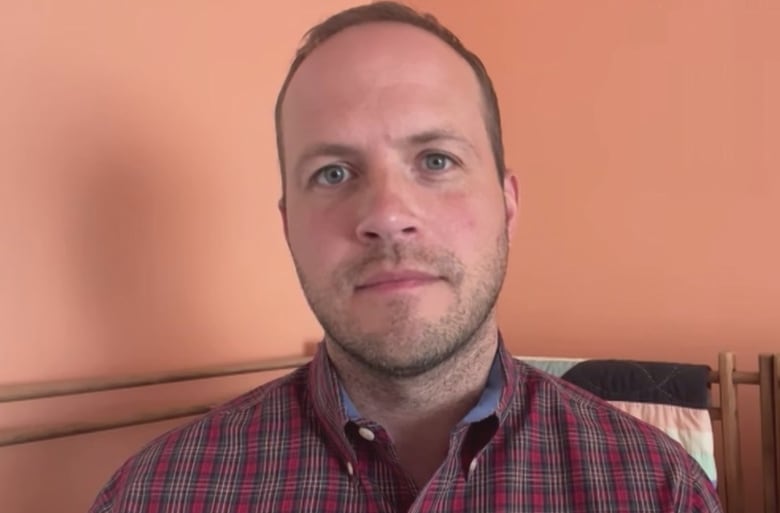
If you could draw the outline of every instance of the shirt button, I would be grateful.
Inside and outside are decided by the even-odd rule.
[[[352,476],[354,475],[354,471],[353,466],[351,463],[352,462],[347,462],[346,465],[347,471],[350,476]]]
[[[476,469],[477,465],[477,460],[475,457],[470,463],[469,468],[469,472],[472,473]]]
[[[375,434],[369,429],[364,427],[360,427],[358,431],[361,437],[368,441],[373,441],[375,438]]]

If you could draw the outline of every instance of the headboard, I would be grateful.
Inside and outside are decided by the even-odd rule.
[[[776,354],[759,354],[759,377],[761,422],[763,486],[764,496],[764,513],[780,512],[780,353]]]

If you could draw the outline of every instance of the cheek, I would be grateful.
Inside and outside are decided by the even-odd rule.
[[[474,252],[482,248],[483,241],[487,241],[494,237],[495,225],[498,220],[493,208],[489,208],[487,202],[477,197],[472,193],[458,193],[444,198],[439,204],[439,210],[431,221],[439,226],[438,230],[442,238],[443,243],[457,249],[467,252]]]
[[[337,219],[327,213],[310,210],[301,210],[288,217],[288,238],[291,250],[296,261],[307,275],[315,275],[329,272],[338,260],[344,245],[339,242],[344,239],[340,235],[342,228]]]

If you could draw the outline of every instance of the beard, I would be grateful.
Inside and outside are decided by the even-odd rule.
[[[325,332],[325,337],[355,361],[377,374],[390,378],[407,378],[421,375],[435,368],[476,343],[482,336],[493,311],[506,273],[508,250],[508,235],[504,229],[500,234],[495,248],[486,248],[477,265],[467,273],[464,265],[453,252],[443,249],[434,250],[398,243],[377,247],[357,261],[344,263],[330,277],[330,281],[323,286],[315,286],[307,277],[300,265],[295,261],[296,270],[306,299]],[[384,301],[371,316],[380,315],[379,327],[367,328],[363,319],[349,309],[349,301],[355,292],[355,286],[368,269],[382,266],[423,268],[443,278],[442,283],[452,289],[455,299],[441,314],[426,318],[419,315],[419,296],[404,294]]]

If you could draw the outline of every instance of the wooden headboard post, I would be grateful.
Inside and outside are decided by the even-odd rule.
[[[760,354],[759,359],[759,376],[762,446],[762,460],[764,503],[764,513],[776,513],[780,504],[780,354]]]

